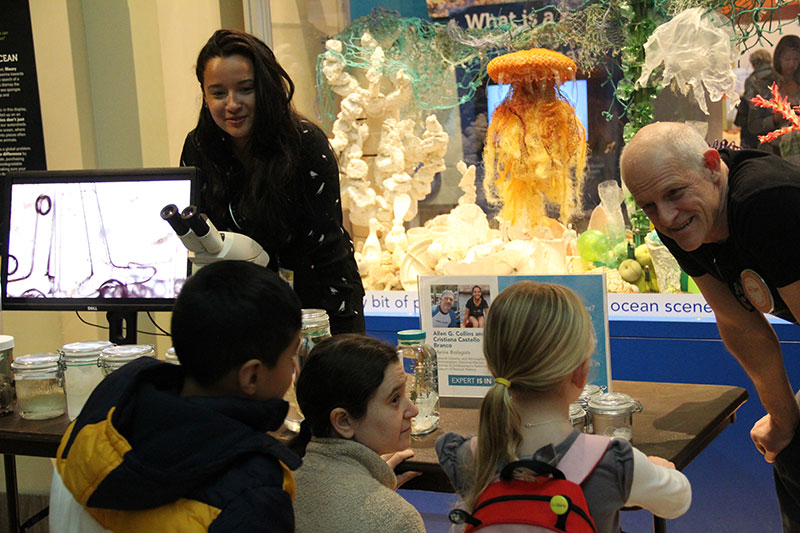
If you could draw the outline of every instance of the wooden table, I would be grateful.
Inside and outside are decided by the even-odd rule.
[[[734,421],[736,410],[746,401],[748,394],[744,388],[728,386],[661,383],[613,381],[613,391],[626,393],[641,401],[645,410],[634,415],[633,430],[634,445],[648,455],[656,455],[672,461],[679,470],[685,468],[726,426]],[[6,484],[11,532],[19,531],[19,525],[15,455],[55,457],[60,439],[69,423],[66,416],[44,421],[22,420],[16,413],[0,418],[0,451],[4,456]],[[412,440],[415,457],[399,466],[398,471],[411,470],[420,471],[424,474],[409,481],[403,488],[444,492],[453,492],[452,487],[440,467],[434,449],[435,440],[441,435],[450,431],[468,435],[476,434],[478,426],[478,410],[474,407],[442,407],[440,426],[435,432]],[[656,531],[663,531],[665,521],[656,518]]]
[[[614,381],[611,386],[615,392],[623,392],[642,402],[644,410],[633,415],[633,444],[647,455],[656,455],[672,461],[679,470],[684,469],[728,425],[734,421],[736,411],[748,398],[748,392],[740,387],[730,386]],[[415,456],[398,467],[398,471],[414,470],[424,472],[421,476],[415,478],[402,485],[404,489],[453,492],[452,486],[439,466],[434,447],[437,438],[447,432],[454,432],[464,435],[476,435],[478,428],[478,409],[473,406],[465,407],[447,407],[440,409],[440,425],[436,431],[426,436],[411,438]],[[654,517],[655,532],[665,531],[666,522],[658,517]]]
[[[21,528],[20,521],[15,456],[20,455],[43,457],[55,457],[62,436],[69,425],[69,421],[66,415],[48,420],[37,421],[21,419],[15,410],[13,413],[0,418],[0,451],[3,455],[7,498],[9,531],[13,533],[25,530]],[[28,521],[32,524],[45,516],[37,514]]]

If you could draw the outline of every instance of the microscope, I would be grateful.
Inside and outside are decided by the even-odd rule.
[[[161,218],[168,222],[188,250],[193,273],[208,264],[224,260],[240,260],[252,262],[265,267],[269,264],[269,256],[258,243],[248,236],[239,233],[218,231],[211,221],[205,214],[199,212],[196,206],[191,205],[180,211],[173,203],[164,207],[160,212]]]

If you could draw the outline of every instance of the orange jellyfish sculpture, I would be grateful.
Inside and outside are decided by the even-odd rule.
[[[502,55],[489,62],[487,69],[489,75],[496,83],[511,84],[510,96],[495,110],[488,129],[484,153],[485,172],[484,185],[488,198],[495,203],[503,202],[500,217],[514,225],[521,224],[529,229],[545,224],[545,207],[548,202],[560,205],[560,220],[566,225],[578,207],[583,183],[586,153],[585,131],[574,111],[557,89],[564,82],[575,78],[576,64],[565,55],[548,49],[532,49]]]

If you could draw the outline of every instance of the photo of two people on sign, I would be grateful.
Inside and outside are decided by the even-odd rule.
[[[488,285],[435,285],[431,287],[432,311],[432,323],[434,328],[483,328],[489,311],[489,302],[490,290]]]

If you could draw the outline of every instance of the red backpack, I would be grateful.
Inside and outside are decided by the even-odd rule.
[[[580,484],[589,476],[602,458],[611,440],[609,437],[581,433],[558,464],[558,468],[542,462],[533,460],[519,460],[506,465],[500,473],[500,479],[490,484],[481,495],[473,512],[469,513],[462,509],[453,509],[449,515],[450,521],[457,524],[466,524],[465,533],[481,530],[485,532],[545,532],[556,531],[574,533],[596,533],[597,529],[591,516]],[[528,469],[536,475],[534,480],[514,479],[514,471],[520,468]]]

